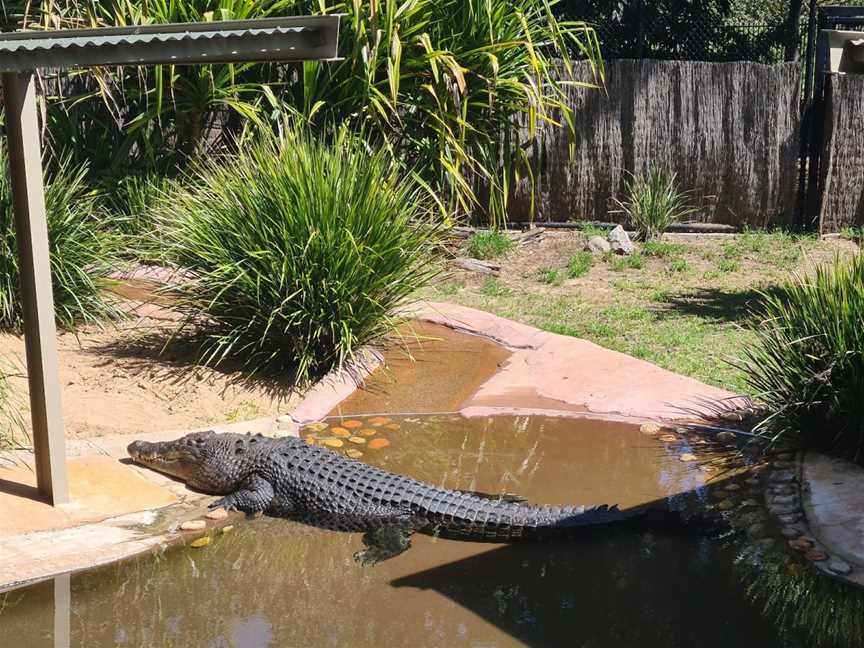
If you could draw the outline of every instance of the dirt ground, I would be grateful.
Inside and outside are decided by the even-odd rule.
[[[192,350],[170,347],[162,353],[165,323],[138,321],[103,330],[93,328],[81,330],[77,334],[60,333],[58,343],[62,403],[67,437],[74,438],[185,429],[258,418],[285,412],[299,399],[299,395],[291,392],[290,386],[264,381],[250,382],[242,372],[220,372],[196,366]],[[0,360],[6,370],[17,374],[12,383],[25,422],[29,420],[24,343],[22,337],[0,334]]]

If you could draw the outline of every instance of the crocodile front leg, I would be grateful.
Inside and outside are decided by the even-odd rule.
[[[248,514],[262,512],[269,509],[274,500],[274,490],[270,482],[255,473],[242,482],[240,487],[237,491],[217,500],[210,504],[209,508],[223,507],[227,510],[238,510]]]
[[[414,526],[408,520],[386,523],[379,527],[366,531],[362,537],[362,541],[366,549],[354,553],[354,560],[364,566],[373,565],[394,557],[409,549],[411,545],[411,536],[415,530]]]

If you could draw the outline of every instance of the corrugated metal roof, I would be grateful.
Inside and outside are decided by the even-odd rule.
[[[77,37],[39,37],[38,32],[26,39],[0,40],[0,54],[71,49],[78,48],[96,48],[100,47],[203,40],[208,40],[307,33],[312,33],[317,31],[309,27],[282,27],[226,30],[147,33]]]
[[[150,65],[163,63],[192,64],[216,62],[324,60],[336,58],[340,15],[302,16],[250,20],[163,24],[100,29],[19,32],[0,34],[0,72],[23,71],[44,67],[55,68],[88,67],[107,65]]]

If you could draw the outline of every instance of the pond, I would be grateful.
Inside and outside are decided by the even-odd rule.
[[[717,646],[802,647],[830,637],[835,645],[860,645],[860,592],[818,576],[789,550],[762,508],[761,481],[748,470],[748,458],[737,449],[688,432],[648,436],[635,426],[601,421],[538,417],[463,418],[452,416],[387,416],[332,419],[303,431],[303,435],[378,466],[451,488],[517,494],[541,503],[617,503],[623,508],[652,502],[681,512],[681,522],[595,527],[569,540],[499,544],[451,541],[417,534],[409,551],[373,567],[361,567],[351,556],[361,548],[359,534],[319,530],[286,520],[263,517],[241,521],[229,533],[214,532],[207,547],[175,546],[161,553],[0,594],[0,634],[3,646],[149,646],[256,647],[275,646],[511,647],[516,646],[654,647]],[[779,615],[763,602],[770,596],[794,598],[795,612]],[[763,588],[751,588],[755,576]]]

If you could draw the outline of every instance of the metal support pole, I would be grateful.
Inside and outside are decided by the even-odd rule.
[[[2,76],[5,105],[7,137],[23,310],[24,329],[37,483],[39,492],[55,506],[69,501],[64,432],[61,407],[51,273],[34,77],[34,72],[6,72]]]

